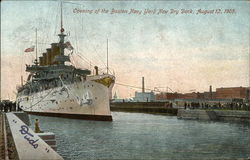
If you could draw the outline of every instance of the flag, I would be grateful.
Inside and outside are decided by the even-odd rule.
[[[24,53],[25,52],[33,52],[35,47],[34,45],[29,48],[25,49]]]
[[[73,50],[74,49],[69,41],[68,40],[65,44],[67,49],[69,50]]]

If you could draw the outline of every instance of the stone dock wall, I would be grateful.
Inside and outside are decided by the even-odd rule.
[[[12,112],[6,113],[0,112],[0,159],[11,160],[26,160],[30,159],[35,160],[35,159],[39,160],[44,159],[62,160],[63,159],[54,149],[56,144],[54,139],[45,140],[45,141],[41,138],[39,134],[34,132],[27,124],[29,124],[29,119],[27,114],[23,112],[17,113]],[[48,135],[48,133],[43,133],[44,136]],[[51,136],[54,133],[50,133]],[[24,124],[23,119],[25,122]]]
[[[5,146],[4,131],[3,118],[3,114],[0,112],[0,159],[5,159]]]
[[[162,102],[119,102],[115,103],[111,103],[110,107],[111,109],[111,111],[131,112],[145,113],[160,114],[166,114],[176,116],[177,114],[178,109],[172,108],[169,105],[169,104]]]
[[[6,117],[4,113],[0,112],[0,123],[1,127],[0,132],[0,159],[3,160],[7,160],[5,159],[12,160],[17,160],[19,159],[18,156],[15,145],[13,140],[11,131],[10,130],[9,125],[7,121]]]
[[[177,118],[182,119],[187,119],[206,120],[210,120],[227,121],[231,121],[246,122],[250,122],[250,111],[246,111],[228,110],[201,110],[197,109],[193,110],[186,109],[178,109]]]

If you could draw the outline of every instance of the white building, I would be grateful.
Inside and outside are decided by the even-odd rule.
[[[155,101],[155,95],[153,91],[149,92],[135,92],[135,94],[134,101],[137,102],[150,102]]]

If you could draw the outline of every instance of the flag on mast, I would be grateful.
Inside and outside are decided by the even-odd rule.
[[[35,47],[34,45],[24,50],[24,52],[33,52]]]

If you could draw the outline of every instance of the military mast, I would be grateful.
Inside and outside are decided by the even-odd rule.
[[[65,65],[63,64],[67,61],[70,61],[69,56],[65,56],[64,54],[64,50],[66,47],[64,42],[64,38],[67,36],[64,34],[63,21],[63,17],[62,0],[60,5],[61,9],[61,25],[60,34],[57,35],[59,36],[60,40],[58,45],[60,49],[60,55],[55,57],[55,61],[58,61],[60,65]]]
[[[37,38],[37,27],[36,29],[36,46],[35,47],[36,51],[36,55],[35,62],[34,61],[35,65],[38,65],[39,64],[37,58],[37,45],[38,47]]]
[[[108,73],[109,68],[108,61],[108,38],[107,40],[107,75]]]

